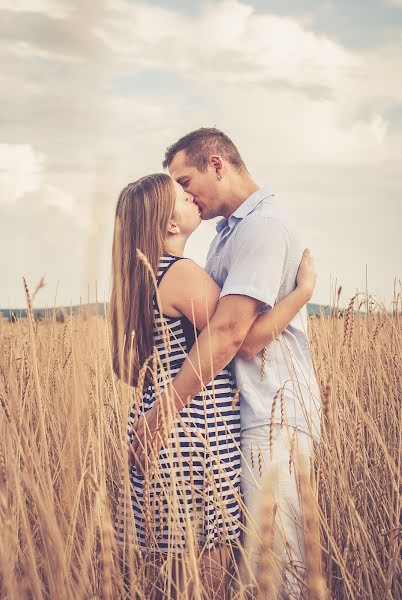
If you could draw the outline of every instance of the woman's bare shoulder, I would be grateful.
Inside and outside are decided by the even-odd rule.
[[[164,308],[165,315],[179,316],[183,314],[190,318],[193,311],[200,314],[197,319],[197,325],[202,325],[205,319],[203,314],[207,303],[210,313],[215,311],[219,295],[220,289],[204,269],[194,261],[190,259],[177,260],[172,266],[171,266],[162,280],[159,289],[161,298]]]

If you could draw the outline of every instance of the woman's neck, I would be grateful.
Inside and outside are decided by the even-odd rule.
[[[183,256],[184,252],[184,250],[187,240],[187,238],[183,239],[174,238],[170,238],[165,240],[165,248],[167,252],[176,256]]]

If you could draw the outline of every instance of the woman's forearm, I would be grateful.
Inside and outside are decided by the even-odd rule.
[[[297,287],[294,291],[280,301],[269,311],[260,315],[254,322],[237,354],[242,358],[249,360],[274,340],[287,326],[290,322],[308,301],[311,296],[309,292],[301,287]]]

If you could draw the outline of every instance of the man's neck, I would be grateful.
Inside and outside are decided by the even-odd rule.
[[[229,218],[249,196],[250,196],[260,188],[251,178],[239,178],[233,182],[233,193],[231,193],[230,198],[227,203],[225,203],[222,209],[222,216]]]

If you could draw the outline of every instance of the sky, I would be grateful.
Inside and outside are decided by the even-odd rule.
[[[294,216],[304,245],[311,248],[319,274],[312,302],[330,304],[336,286],[342,285],[341,304],[358,291],[368,291],[389,307],[396,282],[401,277],[402,155],[402,0],[221,0],[197,2],[190,0],[130,0],[0,0],[0,308],[24,307],[23,275],[33,290],[44,275],[46,286],[37,293],[36,306],[70,305],[89,300],[108,301],[110,291],[111,247],[115,207],[119,191],[128,183],[148,173],[159,172],[166,147],[194,128],[215,126],[227,133],[238,147],[251,174],[259,185],[267,185]],[[205,221],[189,240],[185,254],[203,265],[217,222]]]

